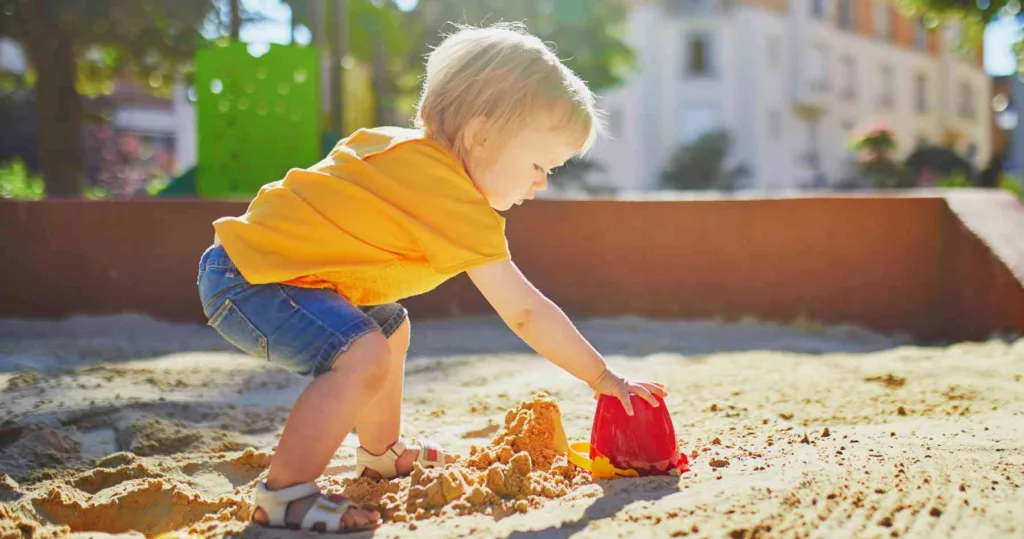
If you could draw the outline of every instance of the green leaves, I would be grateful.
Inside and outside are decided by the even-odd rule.
[[[624,42],[625,28],[630,1],[624,0],[523,0],[512,2],[493,0],[433,0],[420,2],[416,9],[405,15],[411,21],[410,30],[417,26],[421,34],[414,42],[436,46],[443,38],[442,33],[452,31],[449,22],[476,25],[485,25],[500,22],[523,22],[528,30],[555,47],[557,55],[595,90],[611,87],[621,83],[635,65],[634,51]],[[422,57],[428,50],[417,49],[411,52],[410,67],[422,68]]]
[[[115,78],[122,73],[130,73],[141,79],[155,91],[165,90],[177,77],[188,73],[191,60],[196,50],[205,41],[200,34],[200,28],[214,9],[214,0],[48,0],[44,3],[33,0],[0,0],[0,35],[10,36],[23,45],[31,60],[44,53],[45,42],[56,33],[69,37],[74,44],[78,63],[77,88],[82,95],[93,96],[111,92]]]

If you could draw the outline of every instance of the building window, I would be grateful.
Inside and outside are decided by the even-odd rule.
[[[927,80],[924,75],[917,75],[915,78],[915,110],[919,113],[926,113],[929,109]]]
[[[685,45],[685,71],[688,76],[710,76],[713,72],[711,42],[711,34],[707,32],[698,32],[692,34],[687,37]]]
[[[768,52],[768,61],[769,65],[776,68],[781,65],[782,53],[781,39],[777,36],[768,38],[767,46]]]
[[[893,68],[889,66],[883,66],[881,70],[881,94],[879,98],[879,105],[883,108],[890,108],[894,105],[895,95],[895,80]]]
[[[812,17],[821,20],[825,20],[826,5],[825,0],[811,0],[811,7]]]
[[[721,128],[721,122],[719,108],[715,102],[688,102],[681,104],[678,110],[677,131],[679,144],[690,144],[702,136],[715,131]]]
[[[843,85],[842,96],[848,100],[855,100],[857,95],[857,83],[856,62],[854,58],[847,56],[842,60],[844,82]]]
[[[777,110],[773,110],[769,112],[768,119],[768,133],[771,138],[778,140],[782,135],[782,122],[781,113]]]
[[[828,88],[829,84],[829,78],[828,49],[823,45],[818,45],[811,49],[812,67],[812,86],[817,89],[823,90]]]
[[[928,32],[922,20],[918,20],[914,25],[914,45],[915,49],[922,52],[927,51],[928,45]]]
[[[891,8],[889,2],[884,0],[878,0],[875,5],[875,29],[877,38],[884,41],[891,41],[892,37],[891,14]]]
[[[968,82],[962,82],[960,85],[959,92],[958,115],[962,118],[969,119],[973,118],[975,113],[973,88],[971,86]]]
[[[854,26],[854,5],[853,0],[839,0],[838,11],[838,24],[841,29],[848,30],[852,29]]]

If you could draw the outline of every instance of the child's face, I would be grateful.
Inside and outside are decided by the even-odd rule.
[[[536,193],[547,188],[547,176],[552,169],[561,166],[577,152],[579,144],[563,132],[546,129],[525,129],[522,133],[510,139],[499,153],[488,164],[478,165],[485,160],[471,156],[467,164],[471,178],[493,208],[499,211],[504,211],[527,200],[533,199]],[[486,152],[485,146],[479,152]]]

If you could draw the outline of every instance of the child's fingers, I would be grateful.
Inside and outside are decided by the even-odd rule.
[[[631,384],[632,387],[630,389],[637,395],[644,399],[654,407],[658,407],[659,403],[656,398],[652,395],[650,390],[642,384]]]
[[[633,416],[634,412],[628,390],[624,390],[620,391],[617,396],[622,404],[628,416]]]
[[[662,384],[655,383],[651,382],[643,382],[639,384],[648,389],[651,393],[663,398],[667,396],[667,392]]]

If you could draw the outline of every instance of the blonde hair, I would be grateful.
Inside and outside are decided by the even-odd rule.
[[[486,137],[500,148],[510,139],[521,132],[529,122],[544,119],[552,121],[552,129],[566,132],[580,141],[579,155],[585,154],[604,130],[594,97],[587,84],[561,62],[552,50],[518,23],[502,23],[484,28],[461,26],[432,51],[427,60],[425,78],[415,121],[416,127],[424,130],[426,136],[446,145],[465,161],[466,146],[463,139],[465,127],[476,117],[486,117]]]

